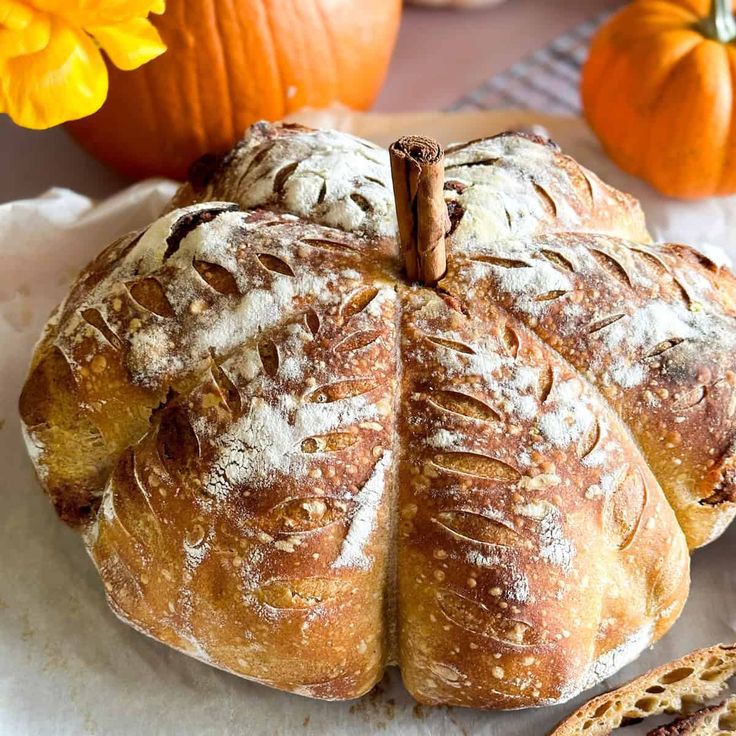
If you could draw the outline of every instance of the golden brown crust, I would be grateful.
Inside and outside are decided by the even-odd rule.
[[[563,233],[477,246],[453,260],[443,289],[468,292],[472,299],[491,298],[525,323],[594,383],[631,429],[676,512],[691,547],[699,547],[717,537],[736,514],[733,445],[736,434],[736,316],[732,295],[736,281],[729,272],[719,269],[683,246],[642,245],[604,235]]]
[[[576,711],[553,731],[549,736],[606,736],[623,724],[663,713],[691,713],[696,705],[701,705],[718,696],[725,686],[726,682],[736,674],[736,646],[719,644],[715,646],[694,651],[679,659],[656,668],[617,689],[592,699]],[[670,729],[662,734],[692,733],[692,731],[679,731]]]
[[[426,290],[417,290],[405,299],[402,340],[405,400],[399,430],[404,446],[399,478],[399,562],[400,656],[403,678],[413,696],[423,703],[512,708],[562,702],[623,666],[665,631],[677,617],[687,591],[687,550],[662,492],[624,428],[595,393],[558,356],[521,325],[487,302],[464,302],[469,316]],[[594,445],[607,454],[606,470],[586,464]]]
[[[510,708],[563,701],[615,671],[670,628],[687,596],[689,561],[684,537],[654,475],[623,423],[573,360],[546,344],[499,295],[488,298],[485,272],[466,277],[482,238],[535,243],[547,233],[600,231],[648,240],[638,204],[608,188],[545,142],[509,134],[449,150],[446,194],[454,219],[449,275],[438,291],[408,287],[400,274],[386,152],[347,135],[262,124],[255,127],[229,157],[178,192],[176,204],[200,203],[177,209],[106,250],[78,279],[37,348],[19,408],[41,481],[64,519],[80,526],[115,612],[141,631],[214,665],[282,689],[327,699],[358,697],[378,680],[386,662],[399,662],[409,690],[422,702]]]
[[[297,295],[275,324],[220,355],[207,356],[208,366],[188,394],[174,395],[156,412],[150,431],[123,456],[105,492],[96,524],[85,533],[90,552],[101,573],[111,605],[124,618],[156,638],[222,668],[275,687],[331,700],[361,696],[380,679],[388,649],[384,615],[388,550],[380,531],[386,528],[390,515],[392,408],[395,341],[393,292],[379,276],[354,272],[356,253],[325,258],[319,247],[302,245],[299,257],[288,246],[314,233],[298,223],[271,224],[274,241],[269,251],[288,265],[293,275],[265,272],[243,232],[239,277],[254,283],[270,279],[309,282],[333,274],[320,299],[301,302]],[[249,218],[237,212],[230,241]]]

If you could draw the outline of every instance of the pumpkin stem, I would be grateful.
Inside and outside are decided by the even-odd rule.
[[[419,282],[427,286],[434,286],[446,272],[446,257],[445,236],[451,226],[444,197],[444,150],[435,140],[421,136],[405,136],[392,144],[389,150],[401,248],[407,275],[410,281]]]
[[[698,25],[701,32],[708,38],[723,43],[729,43],[736,38],[736,20],[734,17],[732,6],[732,0],[712,0],[711,5],[711,9],[708,17],[703,19]]]

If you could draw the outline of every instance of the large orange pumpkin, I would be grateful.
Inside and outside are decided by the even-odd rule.
[[[729,0],[636,0],[613,17],[594,39],[583,74],[582,93],[586,117],[612,159],[625,170],[643,178],[665,194],[686,198],[736,193],[736,122],[734,118],[736,99],[736,27]]]
[[[164,55],[134,71],[120,72],[110,64],[109,98],[97,114],[68,124],[69,131],[95,156],[130,176],[165,175],[181,178],[193,160],[206,152],[228,150],[253,120],[277,119],[304,106],[322,107],[336,102],[361,110],[371,105],[383,81],[398,28],[402,0],[168,0],[165,15],[152,18],[169,49]]]

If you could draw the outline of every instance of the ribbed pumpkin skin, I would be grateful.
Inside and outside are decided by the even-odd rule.
[[[99,112],[87,118],[69,123],[68,130],[94,156],[133,178],[159,174],[182,179],[190,163],[205,152],[228,150],[250,124],[259,119],[275,120],[305,106],[321,107],[336,103],[363,110],[372,103],[384,78],[399,25],[402,0],[168,0],[165,14],[152,17],[169,49],[164,55],[134,71],[121,72],[110,65],[110,96]]]
[[[613,17],[595,37],[583,72],[582,91],[584,111],[588,121],[611,157],[621,168],[646,180],[664,194],[684,198],[736,193],[736,124],[734,120],[736,65],[736,46],[707,39],[693,25],[709,14],[710,0],[636,0]]]

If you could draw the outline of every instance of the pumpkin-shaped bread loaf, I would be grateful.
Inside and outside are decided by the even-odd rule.
[[[420,702],[511,709],[563,701],[613,673],[666,631],[680,612],[688,590],[688,549],[716,537],[734,515],[734,435],[736,330],[733,277],[685,246],[653,245],[636,201],[611,189],[547,141],[512,133],[448,148],[444,189],[451,227],[447,240],[447,273],[435,288],[409,284],[402,273],[388,153],[370,143],[339,133],[259,123],[223,161],[201,161],[164,216],[143,231],[120,238],[87,267],[50,321],[39,344],[19,403],[28,445],[42,483],[63,520],[79,528],[116,614],[138,629],[208,663],[274,687],[325,699],[354,698],[372,688],[388,664],[399,664],[408,689]]]

